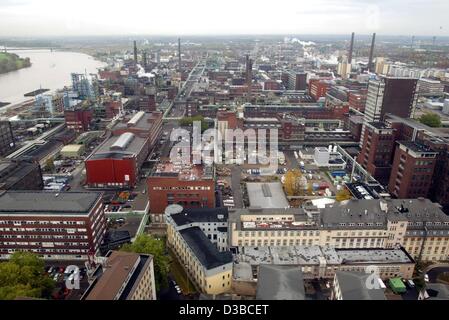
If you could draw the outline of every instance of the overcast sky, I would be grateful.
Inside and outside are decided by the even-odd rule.
[[[167,35],[246,34],[343,34],[353,31],[360,34],[375,32],[386,35],[421,35],[438,36],[449,35],[449,0],[255,0],[64,0],[0,0],[0,36],[49,36],[72,35],[119,35],[134,34]]]

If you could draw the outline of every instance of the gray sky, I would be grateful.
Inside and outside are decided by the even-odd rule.
[[[388,35],[421,35],[438,36],[449,35],[449,0],[273,0],[108,0],[0,0],[0,36],[39,36],[152,34],[156,35],[253,34],[341,34],[353,31],[360,34],[376,33]]]

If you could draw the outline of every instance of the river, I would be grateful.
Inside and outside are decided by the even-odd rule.
[[[97,60],[90,56],[82,53],[59,51],[54,51],[43,49],[29,49],[27,50],[12,50],[11,53],[17,53],[21,58],[29,57],[32,64],[31,67],[22,69],[4,74],[0,74],[0,102],[8,102],[12,104],[16,104],[31,99],[30,97],[24,97],[24,94],[40,88],[54,90],[61,89],[65,86],[71,85],[71,72],[82,73],[97,73],[98,69],[105,66],[106,64]]]

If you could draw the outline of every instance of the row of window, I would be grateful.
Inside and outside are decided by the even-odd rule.
[[[24,224],[30,225],[37,224],[56,224],[77,225],[85,225],[85,221],[61,221],[49,220],[51,221],[45,220],[38,220],[40,221],[34,220],[26,220],[28,221],[20,220],[0,220],[0,225],[4,224],[7,225],[13,224],[14,226],[18,226]]]

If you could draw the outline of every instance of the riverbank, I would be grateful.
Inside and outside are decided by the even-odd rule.
[[[7,72],[16,71],[25,68],[31,67],[31,63],[29,58],[21,58],[16,54],[4,52],[0,52],[0,74],[9,73]]]
[[[0,108],[3,110],[12,106],[23,102],[31,98],[24,95],[40,88],[49,89],[48,95],[64,88],[72,85],[71,78],[71,73],[89,73],[96,74],[99,68],[105,67],[106,63],[96,60],[91,56],[82,53],[47,49],[21,48],[23,49],[10,48],[11,52],[15,53],[22,58],[29,57],[32,62],[31,67],[22,69],[4,74],[0,74],[0,102],[11,104]]]

